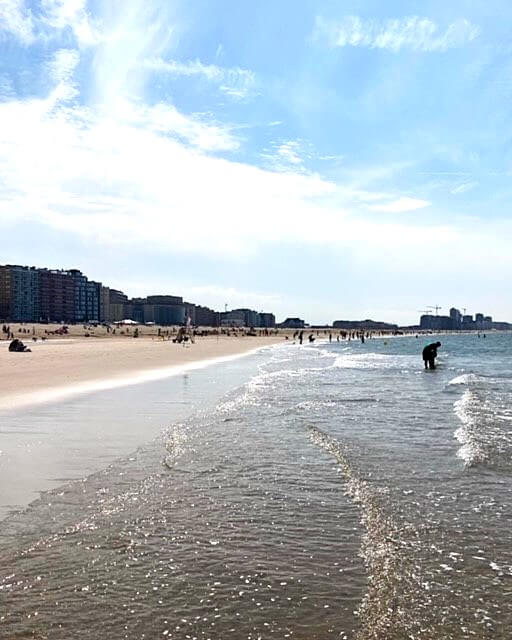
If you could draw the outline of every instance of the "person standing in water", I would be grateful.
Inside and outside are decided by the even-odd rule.
[[[432,343],[424,347],[422,354],[423,362],[424,360],[425,369],[436,369],[435,363],[435,359],[437,356],[437,350],[441,345],[440,341],[435,343]]]

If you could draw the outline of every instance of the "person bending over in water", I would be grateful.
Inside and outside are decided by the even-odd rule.
[[[422,354],[422,357],[424,361],[425,369],[429,368],[431,369],[435,369],[435,359],[437,356],[437,350],[441,345],[441,342],[432,343],[424,347]]]

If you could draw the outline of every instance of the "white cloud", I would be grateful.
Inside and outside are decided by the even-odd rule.
[[[425,200],[408,197],[401,197],[390,202],[380,204],[370,205],[367,208],[373,211],[388,213],[403,213],[418,210],[430,206],[431,203]]]
[[[1,217],[9,224],[14,219],[40,222],[51,227],[92,238],[101,243],[164,248],[168,250],[230,255],[242,255],[257,246],[263,238],[272,240],[285,231],[290,216],[306,215],[305,200],[328,192],[332,186],[314,176],[280,175],[245,165],[207,156],[199,151],[229,148],[236,143],[220,129],[188,118],[169,105],[143,106],[124,101],[109,105],[109,111],[57,104],[54,93],[44,100],[12,101],[0,104],[0,119],[3,124],[0,134]]]
[[[211,82],[217,83],[221,91],[233,97],[242,98],[248,97],[253,91],[255,86],[255,76],[253,72],[245,69],[237,68],[224,68],[214,65],[208,65],[204,64],[198,60],[185,62],[181,62],[173,60],[164,60],[160,58],[151,58],[146,60],[143,63],[144,68],[159,72],[164,72],[176,76],[199,76]]]
[[[478,182],[467,182],[459,185],[451,190],[450,193],[456,195],[464,193],[478,186]]]
[[[314,38],[321,41],[326,41],[329,47],[342,47],[349,46],[388,49],[396,52],[403,48],[426,52],[445,51],[450,48],[461,46],[475,39],[479,33],[479,28],[467,20],[462,19],[452,23],[443,30],[434,22],[427,18],[415,16],[397,19],[379,20],[366,20],[356,16],[348,16],[339,21],[330,21],[317,16],[314,32]]]
[[[0,38],[2,33],[13,35],[25,45],[29,45],[33,43],[35,39],[33,19],[30,9],[26,7],[24,0],[0,0]]]
[[[261,154],[266,166],[274,171],[287,172],[291,170],[305,173],[306,169],[304,165],[305,161],[312,158],[310,145],[299,139],[295,140],[283,140],[271,143],[270,147],[263,150]]]
[[[281,251],[284,243],[296,246],[327,247],[349,257],[354,268],[379,269],[393,251],[397,270],[407,265],[408,273],[425,267],[417,261],[426,242],[437,248],[441,257],[432,268],[442,272],[449,260],[467,271],[468,256],[484,265],[509,265],[508,235],[489,227],[432,226],[425,220],[402,223],[364,219],[369,210],[398,213],[427,207],[427,201],[372,189],[387,182],[395,168],[386,162],[376,167],[348,167],[336,171],[337,184],[303,169],[312,152],[303,141],[278,140],[269,150],[280,171],[268,170],[214,156],[215,152],[236,151],[242,144],[231,126],[220,124],[205,116],[183,114],[173,104],[149,102],[145,84],[149,70],[143,64],[149,59],[173,66],[159,71],[200,77],[224,87],[243,90],[253,82],[249,71],[193,63],[164,63],[173,46],[176,26],[166,15],[171,2],[149,7],[145,0],[132,0],[124,7],[119,1],[101,20],[101,36],[92,53],[60,48],[49,67],[53,88],[44,97],[21,100],[8,91],[0,105],[0,225],[2,231],[30,222],[85,239],[93,246],[132,250],[151,256],[155,250],[244,261],[262,249]],[[68,3],[47,0],[47,15],[57,31],[71,28],[76,35],[87,4],[78,0]],[[249,300],[252,306],[272,306],[272,295],[208,288],[202,291],[183,288],[188,297],[202,299],[230,296],[226,301],[235,305]],[[92,57],[88,105],[77,100],[76,68]],[[30,17],[22,2],[0,5],[21,10],[20,17]],[[82,44],[88,38],[76,36]]]
[[[73,81],[73,76],[75,69],[79,62],[80,58],[78,51],[74,49],[61,49],[56,51],[49,65],[49,74],[56,85],[54,90],[52,91],[51,98],[55,104],[71,100],[78,95],[78,90]]]
[[[303,163],[303,161],[299,154],[299,144],[295,141],[289,141],[278,146],[277,150],[277,154],[282,158],[288,162],[295,165],[299,165]]]
[[[90,45],[97,44],[101,38],[94,28],[87,10],[87,0],[42,0],[42,7],[44,10],[42,21],[52,28],[58,30],[71,29],[77,41],[81,45]]]

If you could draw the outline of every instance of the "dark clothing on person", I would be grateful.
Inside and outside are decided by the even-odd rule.
[[[437,356],[437,350],[441,345],[440,341],[435,343],[432,343],[424,347],[422,354],[422,356],[425,365],[425,369],[429,368],[431,369],[435,369],[435,359]]]
[[[10,343],[8,348],[10,352],[26,352],[31,350],[20,340],[16,338]]]

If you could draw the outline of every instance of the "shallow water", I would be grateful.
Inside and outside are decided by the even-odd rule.
[[[245,359],[243,365],[226,364],[208,373],[197,387],[197,394],[219,376],[235,388],[217,400],[212,395],[189,418],[172,421],[156,439],[83,480],[60,485],[24,510],[0,522],[0,637],[76,638],[96,636],[111,638],[353,638],[357,640],[417,638],[509,638],[512,621],[512,553],[510,527],[512,512],[512,363],[512,335],[444,336],[437,371],[424,371],[420,356],[424,340],[412,338],[303,346],[278,346]]]

